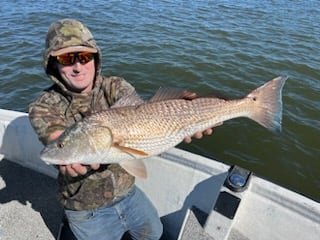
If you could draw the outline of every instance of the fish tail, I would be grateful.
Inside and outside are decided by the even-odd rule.
[[[246,96],[253,101],[253,111],[249,115],[250,118],[257,122],[261,125],[273,131],[277,132],[281,132],[282,112],[282,89],[288,77],[286,76],[280,76],[275,78],[256,89]]]

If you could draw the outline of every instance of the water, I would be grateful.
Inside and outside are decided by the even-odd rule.
[[[149,97],[161,86],[176,86],[203,94],[215,89],[230,97],[241,97],[264,82],[278,75],[288,75],[289,79],[283,89],[283,130],[281,134],[271,133],[253,122],[245,119],[232,120],[217,128],[213,136],[194,141],[190,144],[182,144],[178,147],[203,155],[216,158],[228,164],[236,164],[253,171],[258,175],[320,201],[320,94],[320,73],[319,69],[320,41],[319,19],[320,11],[320,2],[316,0],[300,1],[279,0],[275,1],[232,1],[228,0],[212,1],[105,1],[99,0],[83,1],[45,1],[20,0],[2,2],[0,12],[0,108],[26,111],[28,104],[51,82],[44,74],[42,66],[42,54],[45,35],[50,23],[60,18],[70,17],[79,19],[89,26],[103,52],[103,75],[119,75],[131,82],[142,96]]]

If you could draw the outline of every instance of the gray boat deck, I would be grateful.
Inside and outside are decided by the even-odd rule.
[[[56,199],[57,184],[55,179],[21,166],[8,160],[0,160],[0,240],[35,240],[33,239],[46,240],[55,239],[58,233],[63,211]]]

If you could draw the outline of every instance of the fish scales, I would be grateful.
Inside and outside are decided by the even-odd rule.
[[[226,101],[221,99],[205,98],[199,98],[187,101],[182,99],[157,102],[148,104],[144,104],[137,107],[127,107],[115,109],[97,114],[95,120],[95,117],[90,118],[90,121],[96,122],[98,118],[101,122],[106,122],[108,127],[111,128],[114,136],[121,136],[124,146],[139,149],[144,151],[151,155],[158,154],[173,144],[177,144],[182,141],[184,137],[191,135],[195,132],[203,130],[227,119],[236,117],[245,116],[248,111],[250,99],[246,99],[231,101]]]

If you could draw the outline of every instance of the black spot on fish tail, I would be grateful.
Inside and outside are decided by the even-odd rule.
[[[253,109],[249,117],[263,126],[273,131],[277,132],[281,132],[282,112],[282,90],[285,83],[288,77],[284,76],[280,76],[266,83],[246,96],[251,99],[252,99],[253,103]]]

